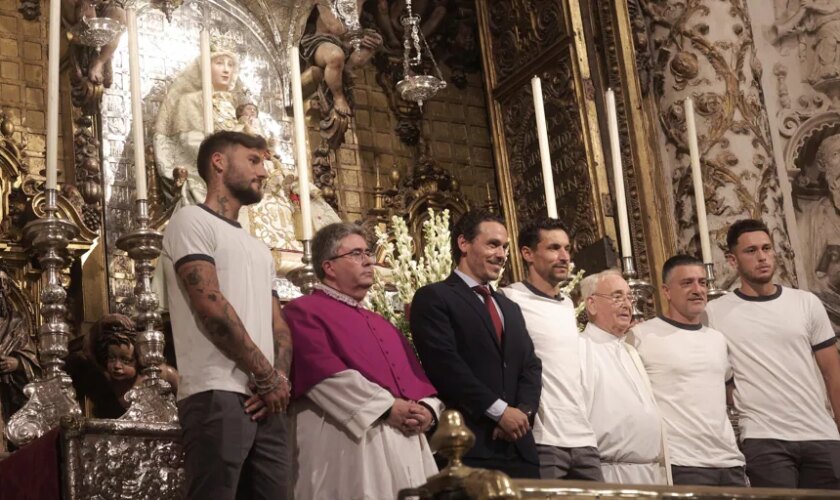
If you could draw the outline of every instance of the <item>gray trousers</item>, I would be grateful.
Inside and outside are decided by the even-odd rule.
[[[821,489],[840,489],[840,441],[823,440],[817,441],[787,441],[772,439],[745,439],[742,444],[742,451],[746,459],[746,471],[752,487],[808,488]]]
[[[716,486],[730,486],[743,487],[747,486],[746,482],[745,469],[743,466],[724,468],[698,467],[671,465],[671,467],[674,485],[693,485]]]
[[[601,469],[600,455],[596,447],[583,447],[567,448],[536,444],[540,463],[540,479],[549,479],[588,480],[603,482],[604,478]]]
[[[271,415],[256,423],[244,410],[245,395],[226,391],[206,391],[188,397],[177,403],[185,453],[186,493],[185,498],[198,500],[283,499],[289,498],[289,469],[290,459],[287,438],[287,424],[285,416]]]

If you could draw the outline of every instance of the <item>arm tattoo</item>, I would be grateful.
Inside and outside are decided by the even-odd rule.
[[[206,262],[191,262],[184,265],[177,271],[188,291],[191,307],[200,319],[209,340],[222,352],[237,363],[243,371],[260,375],[268,373],[272,368],[266,357],[253,342],[241,320],[232,306],[220,291],[214,265]]]
[[[282,310],[278,299],[272,298],[272,305],[273,310],[272,319],[273,338],[274,354],[274,367],[283,373],[289,375],[293,350],[291,333],[288,326],[282,316]]]

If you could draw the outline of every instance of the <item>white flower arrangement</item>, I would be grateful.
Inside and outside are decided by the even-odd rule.
[[[569,270],[571,277],[569,281],[564,286],[559,289],[560,293],[570,298],[575,289],[577,288],[585,273],[585,269],[582,269],[576,273],[573,272],[575,267],[573,262],[569,262]],[[576,320],[581,317],[581,315],[585,308],[585,301],[581,300],[575,308],[574,312]],[[581,332],[585,326],[578,320],[578,328]]]
[[[411,334],[406,316],[406,306],[410,305],[415,292],[422,286],[444,280],[452,271],[452,260],[450,249],[449,211],[436,212],[429,207],[429,217],[423,224],[423,232],[425,244],[421,255],[415,260],[414,242],[404,218],[393,216],[391,222],[393,237],[378,228],[376,229],[378,253],[382,253],[384,263],[391,267],[390,280],[397,293],[388,291],[380,269],[375,270],[374,283],[368,294],[372,309],[386,318],[399,329],[412,342]]]

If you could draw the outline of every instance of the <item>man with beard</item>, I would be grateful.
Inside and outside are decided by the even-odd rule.
[[[840,414],[840,356],[835,345],[835,336],[825,309],[815,294],[774,284],[775,253],[767,226],[759,220],[745,219],[732,224],[727,233],[727,261],[738,272],[741,287],[711,303],[707,306],[708,324],[723,333],[727,338],[734,377],[734,402],[740,414],[739,429],[751,486],[771,487],[840,489],[840,436],[836,421]],[[826,392],[832,409],[827,409]]]
[[[541,364],[527,331],[521,310],[515,303],[492,290],[488,283],[498,279],[505,262],[508,240],[506,228],[499,217],[483,211],[469,211],[460,218],[451,232],[452,255],[457,267],[446,280],[423,287],[416,292],[411,306],[410,321],[415,345],[426,372],[446,406],[460,411],[476,438],[475,445],[465,454],[463,462],[469,466],[499,470],[512,477],[539,478],[539,462],[531,426],[539,403],[541,388]]]
[[[401,489],[420,486],[438,471],[424,433],[430,431],[443,408],[406,338],[383,317],[366,309],[362,303],[373,282],[373,260],[362,227],[347,223],[336,223],[324,227],[316,233],[312,243],[313,265],[320,282],[312,294],[292,301],[283,310],[293,335],[295,349],[293,367],[294,402],[292,417],[295,439],[295,498],[305,499],[374,498],[395,498]]]
[[[628,285],[618,270],[609,270],[584,278],[581,283],[581,293],[589,320],[579,347],[582,384],[588,419],[596,436],[605,482],[624,484],[671,484],[669,467],[661,419],[644,367],[635,349],[627,340],[627,333],[630,328],[632,296]]]
[[[209,187],[204,204],[182,208],[171,219],[164,234],[162,260],[169,291],[169,302],[180,381],[177,399],[185,455],[186,495],[189,499],[286,498],[288,461],[284,413],[291,389],[287,378],[291,357],[291,339],[276,297],[272,298],[272,281],[275,274],[272,256],[265,244],[244,231],[236,220],[241,207],[261,201],[266,173],[263,163],[267,147],[263,138],[226,130],[205,138],[198,151],[198,171]]]
[[[570,297],[560,294],[557,286],[569,277],[570,265],[570,240],[563,224],[558,219],[542,218],[527,224],[519,233],[520,252],[527,268],[526,279],[503,289],[502,293],[520,306],[538,357],[542,362],[542,393],[533,431],[540,460],[540,477],[544,479],[578,479],[603,481],[595,435],[588,420],[582,393],[579,351],[578,347],[580,338],[575,315],[575,307]]]
[[[745,486],[744,459],[737,445],[734,432],[726,412],[726,395],[725,382],[731,374],[725,337],[718,331],[702,325],[701,320],[707,301],[706,276],[702,261],[688,255],[676,255],[665,262],[662,272],[663,293],[668,302],[668,310],[663,315],[634,326],[629,335],[644,364],[667,430],[670,459],[674,484],[722,486]]]

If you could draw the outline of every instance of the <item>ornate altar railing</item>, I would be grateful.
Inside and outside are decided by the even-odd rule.
[[[836,491],[692,486],[635,486],[576,481],[552,480],[513,480],[501,472],[468,467],[463,465],[461,458],[474,444],[474,434],[464,425],[462,416],[457,411],[447,410],[442,416],[437,430],[431,440],[431,446],[450,460],[449,465],[439,473],[429,478],[424,486],[400,491],[398,499],[419,498],[423,500],[436,499],[474,499],[478,500],[501,499],[581,499],[585,498],[610,499],[694,499],[713,500],[736,499],[768,499],[772,500],[824,498],[836,499],[840,496]]]
[[[182,487],[184,483],[183,455],[180,440],[180,426],[176,424],[155,424],[118,420],[90,419],[78,416],[62,418],[61,425],[62,475],[62,497],[66,500],[130,498],[136,500],[175,500],[183,497]]]

